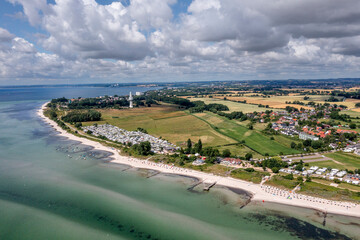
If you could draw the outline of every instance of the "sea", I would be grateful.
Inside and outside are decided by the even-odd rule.
[[[130,92],[147,91],[155,88],[133,87],[121,87],[117,88],[80,86],[70,87],[34,87],[0,88],[0,240],[21,239],[31,240],[80,239],[200,239],[287,240],[295,239],[360,239],[360,219],[351,217],[323,213],[315,210],[264,202],[252,202],[250,194],[240,189],[231,189],[221,186],[215,186],[208,192],[203,192],[201,187],[192,187],[197,184],[197,179],[176,175],[164,174],[144,169],[138,169],[123,165],[111,163],[111,153],[100,151],[61,136],[36,114],[41,105],[52,98],[64,97],[71,98],[110,95],[126,95]]]

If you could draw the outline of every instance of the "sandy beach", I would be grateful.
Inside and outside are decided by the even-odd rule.
[[[265,185],[256,184],[229,177],[223,177],[183,168],[153,162],[146,160],[142,160],[131,157],[122,156],[116,149],[102,145],[101,143],[89,140],[89,139],[78,137],[67,132],[58,126],[55,122],[44,116],[43,111],[47,103],[45,103],[38,111],[38,115],[47,123],[62,135],[70,139],[82,142],[83,144],[92,146],[97,150],[107,151],[113,153],[112,159],[113,157],[112,163],[116,163],[128,165],[137,168],[142,168],[160,171],[166,173],[183,175],[197,178],[206,183],[211,183],[216,182],[216,184],[228,187],[242,189],[251,193],[254,197],[250,201],[267,202],[272,202],[289,205],[314,209],[324,212],[329,213],[352,216],[356,217],[360,217],[360,205],[348,202],[333,201],[294,193]]]

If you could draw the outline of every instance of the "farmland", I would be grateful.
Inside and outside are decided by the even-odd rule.
[[[241,111],[245,113],[248,113],[256,111],[259,112],[269,110],[269,108],[261,107],[258,106],[253,104],[249,104],[236,102],[218,99],[219,98],[191,98],[188,100],[195,101],[202,101],[206,104],[210,104],[214,103],[221,104],[228,106],[229,110],[228,112]],[[280,109],[275,109],[278,110]]]
[[[198,113],[194,115],[210,124],[212,127],[222,134],[231,138],[239,142],[245,141],[245,145],[264,156],[267,152],[270,155],[277,155],[281,152],[285,154],[291,154],[300,153],[297,150],[291,149],[289,145],[287,146],[275,140],[271,140],[270,137],[264,135],[256,130],[250,130],[244,126],[240,125],[234,120],[229,120],[209,112],[204,113]]]
[[[218,102],[226,105],[230,108],[239,109],[244,112],[258,111],[263,111],[267,110],[259,109],[250,110],[253,108],[256,108],[258,104],[267,105],[271,108],[279,109],[283,109],[287,106],[291,106],[296,108],[313,109],[312,107],[296,104],[289,104],[285,102],[301,101],[305,103],[312,102],[324,104],[330,96],[328,95],[306,95],[310,99],[304,100],[305,95],[292,94],[288,96],[270,96],[266,97],[260,96],[253,96],[249,93],[242,96],[226,96],[227,100],[223,100],[224,96],[214,95],[213,98],[195,98],[190,100],[195,101],[197,99],[206,102],[213,103],[217,99],[224,102]],[[354,111],[360,111],[360,108],[356,108],[355,104],[360,102],[360,100],[352,99],[347,99],[344,101],[334,103],[336,103],[347,106],[349,110],[350,109]],[[239,101],[246,101],[246,104],[242,103],[237,103]],[[234,104],[233,106],[228,102],[232,102]],[[248,105],[248,107],[242,106],[241,105]],[[241,104],[239,105],[234,105],[236,104]],[[235,111],[234,109],[230,111]]]

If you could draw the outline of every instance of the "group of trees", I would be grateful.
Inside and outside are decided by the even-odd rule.
[[[264,168],[264,169],[269,168],[275,173],[278,173],[281,168],[289,167],[288,166],[288,164],[286,162],[282,161],[280,157],[275,157],[268,159],[264,160],[258,164],[260,165],[260,166]]]
[[[188,139],[187,142],[187,148],[185,149],[185,153],[189,154],[190,153],[194,154],[197,153],[202,154],[203,147],[202,146],[202,142],[200,138],[198,141],[198,142],[194,144],[194,145],[193,147],[192,143],[191,139]]]
[[[226,113],[222,112],[218,112],[216,113],[220,116],[223,116],[231,120],[234,119],[239,119],[240,121],[244,121],[248,119],[247,115],[240,111],[234,111],[236,112]]]
[[[219,111],[228,111],[229,109],[226,105],[214,103],[210,104],[206,104],[202,101],[194,101],[193,104],[195,105],[188,110],[192,113],[194,113],[206,111],[210,111],[214,113],[218,112]]]
[[[124,98],[116,99],[118,100],[111,99],[108,97],[104,97],[106,98],[87,98],[74,101],[68,104],[68,108],[71,109],[81,109],[100,108],[107,108],[120,107],[129,106],[129,102]]]
[[[339,111],[335,110],[330,113],[330,118],[332,119],[348,122],[352,121],[350,119],[350,116],[346,114],[340,114]]]
[[[132,145],[130,149],[135,153],[139,155],[141,155],[145,156],[153,154],[153,152],[151,150],[151,145],[149,141],[144,141],[146,142],[140,142],[142,143]]]
[[[66,122],[72,123],[81,122],[93,121],[97,121],[101,120],[101,113],[97,111],[93,110],[90,110],[86,112],[72,111],[70,112],[66,115],[62,117],[62,120]]]

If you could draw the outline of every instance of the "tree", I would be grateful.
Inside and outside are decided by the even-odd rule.
[[[197,153],[201,153],[202,151],[202,143],[201,139],[199,139],[197,144],[195,144],[195,150]]]
[[[82,127],[82,123],[81,122],[77,122],[77,124],[76,122],[74,126],[79,129]]]
[[[352,123],[348,126],[352,129],[355,129],[356,128],[356,124],[354,123]]]
[[[294,179],[293,174],[289,174],[287,176],[286,174],[283,178],[285,179],[292,180]]]
[[[54,111],[50,111],[50,118],[53,119],[57,118],[57,113]]]
[[[296,147],[296,143],[295,142],[291,142],[290,146],[292,147],[290,148],[295,148]]]
[[[137,131],[140,132],[147,134],[148,133],[146,129],[139,127],[138,126]]]
[[[308,139],[304,141],[303,144],[305,147],[311,146],[312,140]]]
[[[248,160],[252,159],[253,155],[252,153],[246,153],[245,158],[247,160]]]
[[[144,141],[146,142],[142,142],[139,144],[135,144],[131,147],[133,151],[135,151],[137,154],[146,156],[147,155],[148,155],[152,153],[151,150],[151,145],[149,141]]]
[[[230,157],[231,155],[231,153],[229,149],[224,149],[222,153],[222,156],[225,157]]]
[[[190,153],[192,148],[192,144],[191,139],[188,139],[187,142],[187,152],[189,152]]]
[[[295,168],[295,170],[299,171],[303,171],[303,165],[302,164],[298,164]]]

